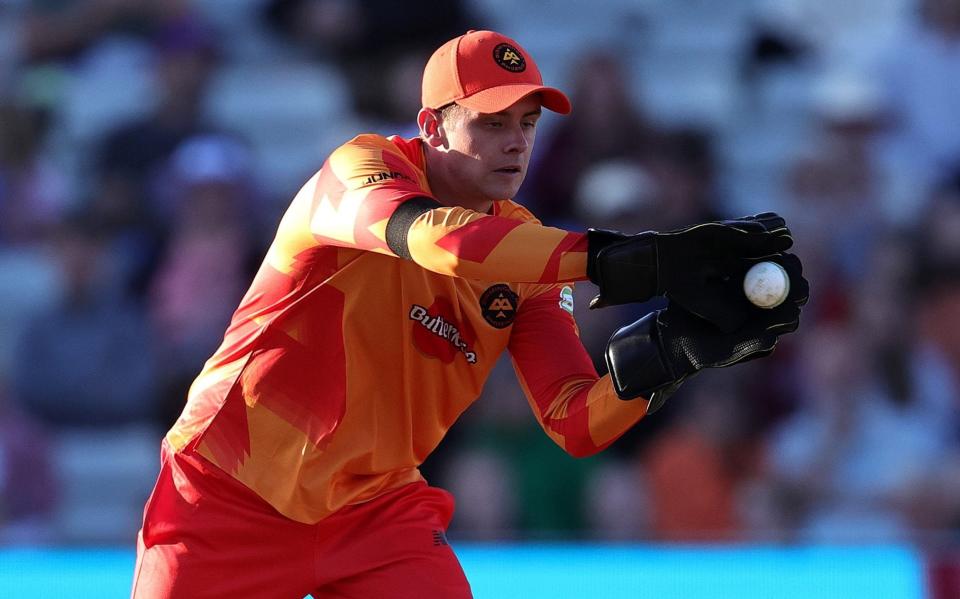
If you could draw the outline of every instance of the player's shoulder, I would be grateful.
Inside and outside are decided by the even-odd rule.
[[[407,139],[395,135],[387,137],[373,133],[365,133],[356,136],[338,147],[331,153],[329,158],[331,162],[340,163],[353,161],[400,162],[422,171],[423,162],[422,151],[418,138]]]
[[[394,153],[407,155],[422,152],[419,143],[419,138],[416,137],[408,139],[398,135],[385,136],[377,133],[361,133],[337,147],[333,152],[344,151],[348,151],[352,149],[373,149],[386,150]]]
[[[355,137],[335,149],[329,156],[325,164],[341,181],[352,181],[360,186],[400,180],[425,186],[425,175],[422,163],[422,152],[416,138],[408,140],[397,136],[385,137],[379,134],[365,133]]]
[[[372,150],[377,151],[387,151],[395,153],[401,153],[395,144],[392,143],[390,139],[382,135],[373,133],[364,133],[356,136],[340,145],[331,153],[331,157],[336,156],[347,156],[366,153]]]
[[[495,215],[516,220],[541,224],[540,220],[528,209],[522,205],[512,200],[499,200],[495,202],[494,213]]]

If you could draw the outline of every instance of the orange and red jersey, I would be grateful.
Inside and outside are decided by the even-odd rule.
[[[192,384],[185,410],[166,438],[175,450],[194,449],[295,521],[314,523],[346,505],[367,501],[391,489],[421,479],[418,468],[462,412],[476,399],[499,356],[507,349],[535,415],[548,435],[572,455],[590,455],[608,445],[644,415],[647,401],[619,401],[607,376],[599,378],[579,339],[572,313],[572,281],[586,279],[586,235],[543,226],[526,209],[509,200],[496,201],[490,215],[455,206],[427,208],[406,227],[405,258],[398,257],[388,242],[387,224],[399,205],[414,198],[431,198],[420,141],[363,134],[337,149],[294,198],[261,267],[237,311],[221,345]]]

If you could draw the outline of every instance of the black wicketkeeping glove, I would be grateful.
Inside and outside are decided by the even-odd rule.
[[[783,304],[772,309],[763,309],[751,305],[743,325],[731,332],[725,332],[713,324],[691,313],[673,302],[665,309],[654,312],[614,333],[608,342],[605,357],[618,397],[627,400],[642,396],[650,400],[648,413],[655,411],[683,382],[703,369],[725,367],[766,356],[773,352],[780,335],[795,331],[798,327],[801,308],[807,301],[809,292],[808,282],[803,278],[801,261],[791,253],[770,258],[784,267],[790,277],[791,291]]]
[[[726,332],[734,331],[743,324],[751,307],[742,293],[742,276],[756,262],[785,251],[792,246],[793,240],[783,218],[773,212],[731,220],[706,223],[683,229],[661,233],[649,232],[628,236],[609,231],[588,230],[588,278],[600,287],[600,293],[590,304],[591,308],[646,301],[657,295],[664,295],[690,312],[716,325]]]

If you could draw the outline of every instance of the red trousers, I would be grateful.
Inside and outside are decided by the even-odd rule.
[[[284,517],[255,493],[199,456],[172,453],[164,446],[160,476],[145,509],[143,526],[138,537],[138,552],[132,592],[133,599],[274,598],[301,598],[310,593],[316,599],[356,599],[379,598],[412,599],[466,599],[472,595],[458,560],[444,538],[454,508],[451,494],[421,482],[407,485],[368,502],[344,508],[316,524],[304,524]]]

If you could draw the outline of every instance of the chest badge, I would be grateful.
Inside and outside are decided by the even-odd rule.
[[[479,302],[482,314],[487,323],[498,329],[506,328],[514,322],[518,303],[518,296],[507,284],[496,284],[486,289],[480,297]]]

